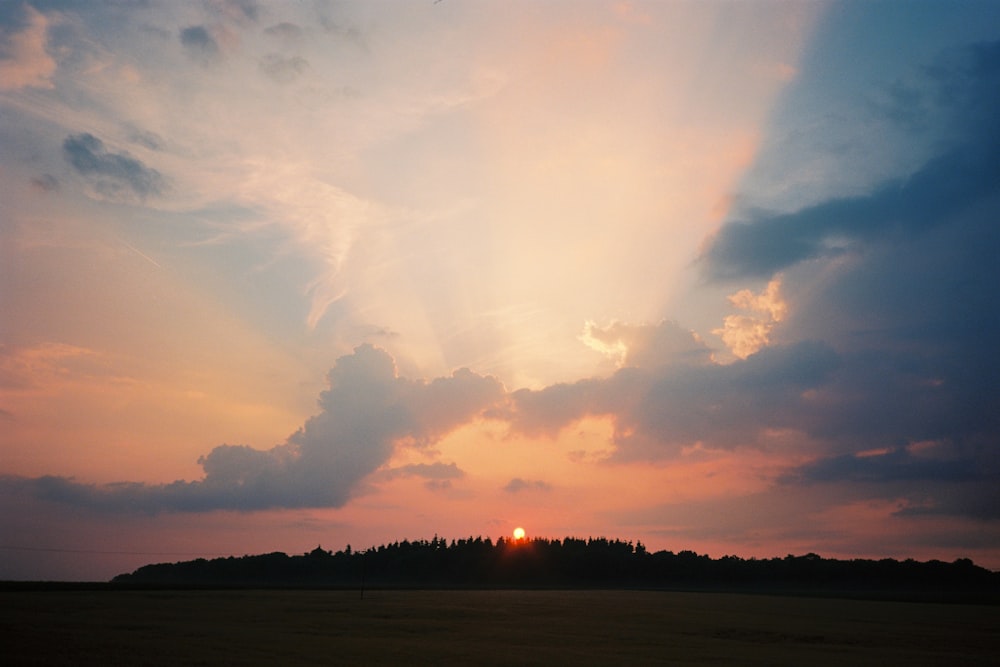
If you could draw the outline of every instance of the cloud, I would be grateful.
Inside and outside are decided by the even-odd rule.
[[[914,175],[902,182],[883,185],[867,196],[835,199],[793,213],[759,217],[751,220],[729,223],[715,236],[703,258],[709,276],[716,280],[765,278],[806,260],[831,258],[857,249],[857,244],[913,236],[941,223],[974,201],[988,197],[1000,191],[1000,144],[962,146],[929,162]]]
[[[717,332],[739,358],[731,364],[714,363],[706,343],[677,322],[586,324],[581,341],[613,359],[620,367],[609,375],[508,393],[498,381],[466,369],[427,382],[399,378],[390,355],[367,345],[336,362],[316,414],[283,443],[268,450],[222,444],[200,459],[204,478],[164,485],[124,484],[98,487],[55,476],[17,482],[46,497],[101,508],[131,507],[146,511],[341,506],[370,482],[412,476],[442,485],[459,477],[458,464],[434,463],[384,470],[394,453],[405,447],[425,450],[454,429],[480,417],[504,422],[512,434],[554,438],[584,418],[598,417],[611,425],[614,451],[604,463],[676,460],[695,447],[705,456],[725,457],[734,449],[793,452],[796,461],[775,482],[775,493],[819,489],[841,502],[902,499],[904,514],[936,513],[995,519],[988,509],[1000,484],[1000,398],[995,390],[1000,358],[993,350],[1000,330],[1000,270],[995,259],[1000,249],[1000,143],[986,119],[1000,115],[995,83],[1000,62],[985,45],[962,67],[935,74],[942,90],[954,90],[956,126],[965,131],[913,172],[874,187],[865,195],[833,198],[787,214],[758,214],[727,224],[709,244],[701,261],[713,279],[752,279],[752,286],[733,291],[729,302],[742,313],[728,317]],[[364,203],[330,188],[319,199],[291,189],[277,198],[283,216],[296,216],[295,201],[321,201],[324,205],[302,208],[303,236],[339,259],[350,242],[351,220],[364,218]],[[136,189],[129,175],[146,169],[139,161],[107,151],[91,134],[67,138],[66,157],[80,173]],[[246,187],[264,193],[276,182],[305,183],[297,170],[276,179],[274,170],[264,169]],[[317,216],[331,210],[360,211],[319,226]],[[537,481],[514,478],[505,490],[542,489]],[[318,299],[314,317],[320,317],[329,300]]]
[[[319,412],[281,444],[265,451],[231,444],[220,445],[199,459],[204,475],[200,480],[158,485],[132,483],[98,486],[52,476],[24,482],[43,498],[106,510],[129,509],[140,511],[202,511],[216,509],[256,510],[277,507],[340,507],[402,447],[425,449],[455,429],[479,418],[507,420],[513,432],[538,432],[552,434],[588,415],[608,415],[614,420],[617,459],[661,459],[676,456],[681,447],[697,440],[718,448],[758,445],[760,433],[770,427],[802,427],[795,416],[801,414],[803,390],[822,385],[837,359],[823,346],[802,344],[790,347],[775,346],[732,365],[689,364],[683,353],[675,363],[647,368],[626,367],[607,378],[593,378],[569,385],[555,385],[538,391],[522,390],[509,395],[497,379],[462,369],[430,381],[416,381],[398,377],[393,359],[381,349],[366,344],[338,360],[328,375],[328,388],[319,395]],[[456,464],[419,464],[383,472],[383,479],[414,475],[442,484],[462,474]],[[507,486],[508,491],[543,487],[535,482],[523,480]],[[652,337],[674,352],[671,337]],[[667,352],[649,358],[663,359]]]
[[[965,133],[956,145],[932,158],[910,176],[882,184],[866,195],[835,198],[791,213],[760,214],[725,224],[707,246],[700,259],[707,275],[714,280],[764,279],[806,260],[826,259],[857,250],[860,245],[911,238],[944,223],[973,203],[1000,193],[1000,136],[992,115],[1000,106],[1000,41],[967,48],[957,63],[939,64],[927,70],[935,83],[938,96],[949,109],[949,121]]]
[[[162,150],[164,145],[164,140],[157,133],[149,131],[142,130],[135,128],[130,128],[128,136],[129,140],[150,150],[157,151]]]
[[[99,355],[94,350],[65,343],[46,343],[29,347],[0,343],[0,389],[21,389],[38,386],[51,377],[67,375],[67,364],[75,360],[91,358]]]
[[[839,365],[839,358],[827,345],[805,342],[787,346],[774,346],[731,365],[674,363],[649,369],[630,367],[621,369],[607,379],[589,379],[570,384],[558,384],[535,391],[525,389],[513,392],[507,418],[515,431],[536,435],[553,435],[586,416],[608,416],[614,421],[614,439],[617,449],[613,459],[665,459],[677,456],[683,446],[699,442],[715,449],[762,445],[765,433],[774,429],[809,429],[810,402],[807,391],[825,385]]]
[[[0,90],[14,90],[27,87],[44,88],[53,88],[51,78],[57,67],[56,61],[50,56],[46,48],[50,21],[46,16],[25,3],[23,7],[26,23],[20,32],[0,32]]]
[[[132,194],[143,200],[148,196],[162,194],[166,186],[165,180],[159,172],[146,166],[140,161],[125,154],[108,151],[101,140],[88,132],[69,136],[63,142],[64,157],[78,173],[95,179],[95,186],[98,192],[112,199],[128,198]]]
[[[480,376],[464,369],[430,382],[414,381],[398,377],[392,358],[382,350],[366,344],[338,360],[328,376],[329,387],[319,396],[320,411],[283,443],[265,451],[241,445],[220,445],[198,460],[205,474],[201,480],[155,485],[132,482],[103,485],[85,484],[65,477],[5,478],[4,486],[32,494],[42,499],[105,511],[180,511],[197,512],[221,509],[247,511],[273,508],[340,507],[350,499],[364,479],[388,462],[397,447],[423,447],[473,419],[504,397],[504,388],[495,378]],[[406,466],[385,472],[387,478],[418,475],[439,486],[464,474],[455,464],[433,463]]]
[[[455,463],[448,463],[437,462],[428,464],[412,464],[386,470],[379,476],[380,480],[390,480],[403,477],[419,477],[425,480],[424,485],[428,490],[435,491],[451,488],[452,480],[459,479],[465,476],[465,472],[460,469]]]
[[[951,138],[911,175],[875,187],[866,195],[831,199],[792,213],[759,216],[725,225],[701,257],[707,274],[716,280],[769,278],[783,271],[782,293],[788,309],[773,321],[783,340],[817,340],[837,352],[838,371],[808,393],[796,420],[817,458],[790,471],[785,480],[840,487],[853,498],[908,498],[905,514],[960,514],[976,519],[1000,517],[995,509],[1000,478],[1000,399],[995,390],[1000,363],[992,343],[1000,333],[1000,319],[995,296],[1000,290],[1000,272],[995,259],[1000,249],[1000,138],[995,121],[1000,109],[1000,42],[974,46],[928,70],[937,91],[936,103],[946,108]],[[936,443],[932,458],[919,448],[926,442]],[[896,121],[910,130],[915,119],[899,117]]]
[[[542,491],[544,492],[551,491],[552,487],[549,483],[539,480],[525,480],[519,477],[515,477],[503,487],[503,491],[514,494],[526,491]]]
[[[277,83],[290,83],[297,79],[308,67],[308,62],[303,58],[299,56],[286,57],[281,55],[272,53],[265,56],[261,59],[259,66],[262,72]]]
[[[219,44],[208,28],[202,25],[193,25],[181,29],[179,33],[179,39],[185,50],[192,58],[203,65],[208,65],[217,61],[221,54]]]
[[[213,5],[216,10],[230,20],[238,24],[254,23],[258,20],[260,13],[260,9],[258,3],[254,0],[214,0]]]
[[[59,187],[59,181],[52,174],[45,173],[31,179],[31,186],[38,191],[45,193],[56,191]]]
[[[389,479],[400,477],[419,477],[430,480],[447,480],[460,478],[466,475],[455,463],[448,463],[436,462],[428,464],[423,463],[419,464],[411,464],[391,469],[386,471],[386,477]]]
[[[710,350],[693,331],[687,330],[675,322],[663,321],[656,325],[636,325],[619,322],[613,322],[605,327],[599,327],[593,322],[587,322],[581,340],[588,346],[604,354],[617,362],[619,366],[627,366],[651,368],[675,362],[695,364],[707,363],[710,359]]]
[[[303,37],[303,31],[301,27],[293,23],[287,22],[282,22],[263,29],[264,33],[281,41],[286,44],[292,44],[298,42]]]
[[[982,520],[1000,520],[1000,494],[995,455],[992,465],[983,465],[983,461],[964,455],[949,441],[915,444],[909,446],[870,452],[824,457],[793,469],[779,479],[779,484],[797,486],[807,485],[831,488],[837,496],[844,497],[893,500],[898,506],[894,516],[905,517],[940,515]]]
[[[787,316],[788,305],[782,298],[780,294],[781,281],[780,277],[770,281],[763,292],[756,294],[747,289],[741,290],[727,297],[731,304],[748,314],[729,315],[725,317],[723,327],[713,330],[714,334],[719,335],[735,356],[744,359],[769,344],[772,329]]]
[[[807,482],[832,482],[843,481],[866,482],[909,481],[935,481],[962,482],[976,479],[980,475],[970,460],[946,459],[914,455],[908,447],[870,453],[866,452],[821,458],[799,467],[784,477],[784,481]]]

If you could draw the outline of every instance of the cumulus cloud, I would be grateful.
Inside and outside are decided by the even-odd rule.
[[[56,61],[49,54],[46,48],[50,21],[46,16],[26,3],[22,6],[27,22],[20,31],[0,32],[0,90],[13,90],[27,87],[44,88],[52,88],[51,78],[57,67]]]
[[[126,154],[109,151],[101,140],[88,132],[69,136],[63,142],[64,157],[77,172],[94,180],[95,187],[99,193],[112,199],[130,198],[132,195],[144,200],[147,196],[162,194],[166,186],[165,178],[156,170],[148,167],[138,160]]]
[[[105,485],[82,484],[66,477],[46,476],[34,479],[6,478],[4,486],[27,491],[43,499],[107,511],[204,511],[223,509],[247,511],[280,507],[339,507],[347,502],[363,480],[388,462],[397,447],[427,445],[474,418],[504,397],[504,388],[495,378],[480,376],[465,369],[427,383],[398,377],[392,358],[382,350],[366,344],[338,360],[328,376],[329,387],[319,396],[320,411],[283,443],[265,451],[241,445],[220,445],[198,460],[205,474],[201,480],[152,485],[131,482]],[[419,476],[439,486],[464,475],[454,463],[415,464],[387,471],[386,477]]]

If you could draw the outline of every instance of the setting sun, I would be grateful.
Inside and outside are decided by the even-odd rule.
[[[513,538],[518,541],[525,539],[525,530],[521,527],[516,527],[513,531]]]

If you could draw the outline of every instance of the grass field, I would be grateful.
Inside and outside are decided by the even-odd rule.
[[[357,591],[277,590],[182,591],[0,591],[0,644],[4,665],[370,665],[376,664],[497,665],[738,664],[752,665],[1000,665],[1000,606],[893,602],[730,594],[629,591],[367,591],[361,600]]]

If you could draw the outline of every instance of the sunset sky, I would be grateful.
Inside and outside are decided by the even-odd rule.
[[[351,545],[355,549],[405,539],[500,537],[523,525],[529,537],[601,536],[642,541],[648,549],[764,557],[815,552],[827,557],[960,558],[1000,570],[1000,2],[724,2],[510,1],[0,0],[0,579],[106,579],[150,562]]]

